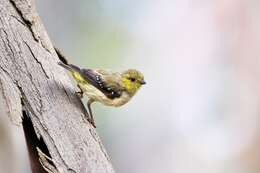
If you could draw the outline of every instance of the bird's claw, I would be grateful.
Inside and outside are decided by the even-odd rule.
[[[83,98],[83,92],[81,91],[77,91],[76,94],[78,97]]]
[[[87,119],[90,124],[92,124],[93,127],[96,128],[95,122],[91,119],[89,118]]]
[[[76,92],[76,94],[79,96],[77,97],[83,98],[83,95],[84,93],[79,84],[76,86],[81,90]]]

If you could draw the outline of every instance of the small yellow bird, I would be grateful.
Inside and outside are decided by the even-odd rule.
[[[89,122],[95,127],[94,119],[92,114],[91,105],[94,102],[99,102],[103,104],[108,106],[112,106],[116,107],[121,106],[128,102],[136,93],[140,88],[141,86],[145,84],[144,77],[142,73],[134,69],[130,69],[125,71],[121,73],[117,72],[113,72],[106,70],[96,70],[80,68],[74,65],[70,64],[66,64],[59,62],[58,64],[70,71],[74,79],[76,80],[77,84],[81,91],[79,93],[83,98],[83,94],[87,95],[89,99],[87,104],[90,117]]]

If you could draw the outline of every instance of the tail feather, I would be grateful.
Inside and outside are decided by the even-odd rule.
[[[65,64],[61,62],[58,62],[58,64],[67,70],[71,72],[72,75],[77,82],[85,82],[85,80],[83,76],[82,75],[82,70],[78,67],[74,65],[70,64]]]
[[[65,64],[61,62],[58,62],[58,64],[67,70],[71,71],[71,72],[75,71],[76,72],[81,72],[81,69],[78,67],[74,65],[70,64]]]

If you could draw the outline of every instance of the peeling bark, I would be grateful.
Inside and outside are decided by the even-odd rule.
[[[83,117],[86,111],[82,103],[75,93],[77,89],[71,82],[65,71],[57,64],[59,60],[36,11],[35,4],[32,0],[0,0],[0,92],[1,96],[0,105],[15,124],[21,124],[24,111],[31,121],[37,137],[42,139],[47,147],[52,161],[48,158],[44,158],[46,153],[41,153],[41,148],[37,149],[40,161],[48,161],[56,170],[51,172],[64,172],[83,173],[87,172],[100,173],[110,173],[114,172],[108,156],[95,130]]]

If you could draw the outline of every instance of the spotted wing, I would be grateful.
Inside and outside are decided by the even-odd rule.
[[[105,71],[96,71],[89,69],[81,69],[81,74],[83,78],[98,89],[103,93],[109,98],[112,99],[120,97],[122,93],[122,88],[118,82],[118,78],[116,75],[112,75],[112,74]]]

